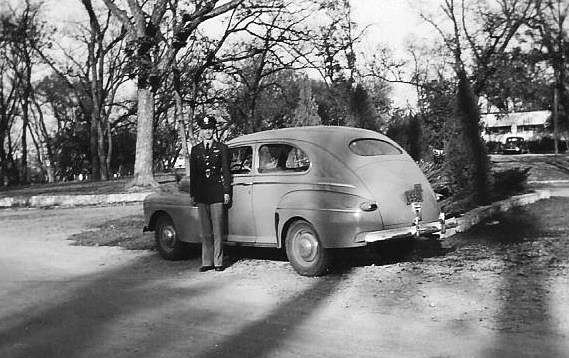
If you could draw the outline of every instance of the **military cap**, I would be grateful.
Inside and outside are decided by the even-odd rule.
[[[211,116],[205,116],[199,121],[198,122],[199,127],[203,129],[215,129],[217,121],[216,121],[215,117]]]

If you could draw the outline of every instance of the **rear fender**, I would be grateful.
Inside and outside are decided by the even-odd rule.
[[[282,247],[290,224],[296,220],[304,220],[310,223],[318,233],[323,246],[327,248],[362,246],[354,242],[355,235],[359,232],[381,230],[383,226],[381,216],[378,210],[367,212],[360,209],[360,205],[369,200],[357,195],[327,190],[299,190],[285,194],[277,207],[277,219],[278,246]]]

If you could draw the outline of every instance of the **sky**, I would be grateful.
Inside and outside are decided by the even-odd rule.
[[[431,37],[436,36],[433,30],[420,19],[419,13],[421,9],[436,7],[443,0],[350,0],[353,18],[360,30],[366,28],[367,35],[365,39],[360,45],[360,49],[370,55],[379,44],[390,48],[396,56],[403,56],[408,41],[412,39],[419,42],[422,37]],[[62,28],[67,24],[87,19],[85,12],[82,7],[81,0],[46,0],[46,7],[49,19],[57,26]],[[403,106],[407,103],[414,105],[416,101],[414,89],[407,85],[393,85],[393,94],[394,105]],[[0,11],[2,6],[19,4],[22,0],[0,0]]]

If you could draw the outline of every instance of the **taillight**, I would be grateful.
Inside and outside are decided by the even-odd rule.
[[[376,202],[372,201],[367,201],[360,204],[360,208],[363,212],[364,211],[368,212],[377,210],[378,206]]]

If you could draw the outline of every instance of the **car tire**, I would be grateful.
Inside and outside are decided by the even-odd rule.
[[[330,261],[330,255],[327,249],[323,247],[316,231],[311,224],[303,220],[299,220],[292,223],[287,232],[285,244],[287,257],[290,263],[297,273],[304,276],[318,276],[323,274],[328,270]]]
[[[182,242],[178,239],[178,234],[171,218],[167,214],[163,214],[158,217],[155,228],[155,240],[158,252],[165,260],[180,260],[185,258],[188,256],[188,252],[186,243]]]

